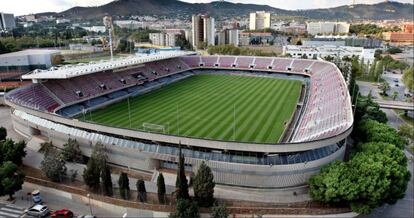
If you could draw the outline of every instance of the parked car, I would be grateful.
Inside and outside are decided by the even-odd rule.
[[[74,216],[73,212],[67,209],[60,209],[62,210],[58,210],[51,213],[51,217],[54,218],[73,218]]]
[[[397,83],[400,81],[397,79],[392,80]]]
[[[92,215],[81,215],[76,218],[98,218],[96,216]]]
[[[397,87],[399,87],[399,84],[397,83],[394,85]]]
[[[44,217],[50,213],[50,212],[49,208],[45,205],[42,205],[39,204],[35,205],[25,211],[27,215],[28,215],[36,217]]]

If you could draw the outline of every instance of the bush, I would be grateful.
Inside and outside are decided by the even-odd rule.
[[[199,210],[197,203],[195,201],[191,201],[187,199],[178,199],[177,201],[176,208],[175,212],[170,214],[169,218],[196,218],[200,217]]]
[[[218,205],[220,206],[216,206],[212,208],[212,210],[211,217],[214,218],[227,218],[229,217],[229,213],[228,213],[225,205]]]

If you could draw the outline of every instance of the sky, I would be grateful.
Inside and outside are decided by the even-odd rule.
[[[11,13],[15,15],[23,15],[32,13],[47,12],[58,12],[63,11],[75,6],[98,6],[113,1],[111,0],[0,0],[0,12]],[[326,8],[349,4],[353,0],[292,0],[288,1],[284,0],[225,0],[231,2],[243,3],[266,4],[278,8],[293,10],[299,9],[322,8]],[[372,4],[384,1],[385,0],[355,0],[357,4]],[[194,3],[205,3],[213,1],[211,0],[182,0],[182,1]],[[412,3],[414,0],[396,0],[405,3]]]

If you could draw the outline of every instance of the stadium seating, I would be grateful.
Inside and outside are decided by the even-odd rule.
[[[40,84],[32,84],[9,92],[6,98],[11,101],[18,104],[29,107],[45,111],[52,112],[61,105],[58,102],[50,96],[47,90]]]
[[[263,70],[268,69],[269,65],[270,67],[273,61],[273,58],[268,58],[262,57],[264,58],[260,57],[261,58],[257,57],[255,60],[254,66],[255,64],[255,69],[258,69]]]
[[[201,58],[201,62],[203,63],[205,67],[214,67],[216,63],[217,65],[218,61],[218,56],[206,56]]]
[[[62,106],[65,110],[60,110],[61,115],[65,115],[78,113],[85,108],[93,107],[112,99],[120,98],[129,94],[136,95],[162,86],[203,71],[197,70],[201,67],[208,68],[221,68],[223,72],[227,69],[249,70],[254,69],[261,71],[288,72],[299,74],[306,74],[310,76],[310,82],[308,88],[308,96],[295,131],[291,140],[296,142],[312,140],[333,136],[349,128],[352,118],[352,111],[350,111],[347,88],[339,71],[333,64],[314,60],[268,57],[226,56],[186,56],[184,57],[162,60],[147,63],[138,67],[132,67],[115,71],[109,69],[105,71],[66,79],[51,79],[41,84],[35,84],[10,92],[6,97],[12,101],[39,110],[51,112]],[[266,76],[267,73],[256,72],[256,76]],[[227,73],[239,73],[234,70]],[[76,106],[64,108],[71,105]]]
[[[254,57],[245,57],[239,56],[241,57],[237,57],[236,63],[236,67],[238,68],[245,69],[249,69],[252,64],[253,66]]]

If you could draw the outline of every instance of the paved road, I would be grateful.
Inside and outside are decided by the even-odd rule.
[[[404,92],[405,88],[404,84],[402,81],[402,74],[395,74],[388,72],[384,74],[383,74],[382,78],[390,84],[390,89],[387,93],[391,98],[395,90],[398,94],[397,98],[394,100],[399,101],[405,101],[406,97],[404,96]],[[398,80],[398,82],[393,81],[395,80]],[[395,85],[399,84],[398,85],[398,86]]]
[[[389,217],[399,217],[403,218],[407,217],[414,218],[414,196],[413,191],[414,181],[414,171],[413,173],[414,166],[411,160],[408,165],[408,168],[412,175],[412,176],[407,188],[405,197],[399,200],[396,204],[392,205],[385,205],[381,207],[376,209],[369,215],[360,217],[366,218]],[[370,83],[357,81],[362,95],[368,95],[371,90],[373,97],[380,99],[378,87]],[[393,127],[397,129],[403,124],[405,123],[395,112],[394,110],[388,109],[381,109],[386,113],[388,120],[388,124]],[[414,158],[412,154],[407,151],[405,151],[407,157],[410,159]],[[392,78],[395,76],[391,76],[388,78]],[[413,115],[410,111],[411,117]],[[404,88],[401,90],[404,91]]]
[[[16,218],[21,217],[24,213],[24,208],[22,207],[17,206],[13,204],[10,204],[6,202],[4,203],[0,203],[0,217],[11,218]]]

